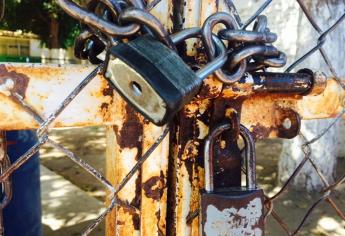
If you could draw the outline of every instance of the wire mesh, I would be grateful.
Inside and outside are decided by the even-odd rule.
[[[131,212],[136,214],[140,214],[140,210],[127,202],[120,201],[116,196],[131,178],[141,167],[145,161],[162,141],[165,138],[169,131],[169,126],[164,130],[162,134],[150,148],[140,157],[135,165],[118,185],[114,187],[100,172],[69,150],[49,138],[49,134],[48,127],[54,122],[58,116],[95,76],[102,71],[103,65],[100,65],[89,74],[62,102],[59,107],[44,120],[30,105],[26,103],[20,95],[16,93],[11,93],[12,100],[22,107],[27,112],[31,115],[40,126],[37,132],[38,138],[38,142],[28,150],[14,162],[10,166],[6,152],[0,162],[1,170],[0,180],[3,184],[2,190],[5,196],[0,205],[0,209],[4,209],[8,203],[11,197],[10,178],[11,174],[19,168],[31,158],[46,143],[59,150],[103,184],[109,192],[108,199],[110,199],[110,203],[106,209],[83,231],[82,235],[88,235],[111,211],[116,205],[122,206]],[[6,146],[4,138],[2,138],[4,143],[3,146]]]
[[[265,203],[267,211],[266,214],[266,218],[270,215],[275,219],[286,233],[288,235],[296,235],[301,229],[312,212],[323,202],[327,202],[345,222],[345,214],[337,205],[335,201],[333,200],[331,195],[335,188],[345,181],[345,176],[343,176],[333,183],[329,183],[325,177],[324,177],[320,168],[313,159],[311,145],[317,141],[327,133],[345,114],[345,110],[344,108],[331,123],[330,125],[323,130],[315,137],[308,141],[302,133],[299,135],[303,141],[301,148],[303,152],[304,156],[291,175],[276,194],[270,197],[266,196]],[[292,229],[282,218],[274,208],[274,202],[280,199],[283,193],[287,191],[294,179],[297,178],[302,169],[309,162],[314,169],[324,185],[324,189],[321,191],[322,195],[316,201],[312,203],[296,228]],[[296,66],[300,64],[316,52],[320,50],[323,59],[334,77],[344,90],[345,88],[343,82],[338,76],[333,65],[328,56],[326,51],[322,48],[327,40],[327,36],[343,23],[345,19],[345,13],[331,25],[331,26],[324,30],[319,27],[312,15],[308,10],[303,0],[296,0],[303,12],[305,16],[314,29],[319,35],[316,45],[295,61],[286,69],[286,73],[292,71]],[[259,9],[245,24],[245,26],[249,25],[255,18],[269,6],[273,2],[268,0],[263,3]]]
[[[266,218],[270,215],[275,219],[288,235],[295,235],[303,226],[309,216],[321,202],[327,202],[344,221],[345,215],[331,196],[336,187],[345,181],[345,174],[333,183],[329,183],[323,175],[319,167],[312,158],[310,145],[320,139],[345,114],[345,110],[343,110],[330,125],[317,136],[309,141],[301,134],[300,135],[304,142],[301,148],[304,154],[304,157],[292,174],[275,195],[270,197],[266,196],[265,203],[267,211]],[[108,198],[110,203],[107,207],[97,218],[97,219],[84,230],[83,235],[87,235],[107,216],[117,204],[136,214],[140,214],[140,209],[118,199],[117,195],[131,178],[141,167],[145,161],[166,136],[170,131],[169,125],[165,128],[162,134],[148,150],[145,154],[140,157],[134,166],[122,180],[119,185],[114,186],[97,170],[69,150],[49,138],[49,127],[56,119],[59,115],[70,103],[97,74],[102,72],[103,66],[102,64],[94,70],[63,100],[58,108],[45,119],[39,114],[28,104],[23,99],[19,94],[13,93],[11,95],[12,99],[31,115],[39,125],[39,129],[37,130],[38,142],[28,150],[15,162],[10,165],[6,153],[3,154],[0,160],[0,180],[2,183],[2,191],[5,195],[0,205],[0,209],[4,209],[11,197],[10,178],[11,174],[19,168],[31,158],[44,144],[48,144],[62,152],[68,157],[103,184],[109,192]],[[274,202],[280,199],[282,193],[286,191],[306,163],[310,163],[317,173],[324,185],[324,189],[320,198],[311,205],[298,225],[295,229],[291,229],[284,221],[274,207]],[[326,36],[332,33],[345,19],[345,13],[327,29],[323,30],[319,27],[305,6],[302,0],[297,1],[308,20],[318,34],[317,44],[304,55],[289,66],[287,72],[292,70],[303,61],[319,50],[323,58],[333,75],[344,89],[344,85],[339,79],[331,62],[323,48],[324,44],[327,40]],[[252,23],[273,1],[269,0],[263,3],[255,13],[243,24],[242,29],[244,29]],[[194,212],[188,216],[187,223],[197,216],[199,212]],[[154,8],[160,1],[152,1],[148,9]],[[5,146],[4,135],[1,135],[2,146]],[[227,4],[234,4],[228,0]],[[0,220],[0,227],[2,223]]]

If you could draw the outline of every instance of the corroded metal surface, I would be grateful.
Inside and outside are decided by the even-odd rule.
[[[203,141],[208,133],[209,127],[210,108],[212,104],[210,99],[216,97],[221,92],[222,84],[217,80],[211,76],[204,81],[204,85],[196,99],[185,107],[180,113],[177,118],[174,136],[171,143],[172,153],[170,158],[174,160],[174,164],[171,169],[171,174],[172,192],[169,197],[169,209],[168,214],[173,216],[169,222],[168,231],[171,235],[199,235],[199,218],[197,217],[190,221],[188,221],[189,216],[199,209],[200,195],[200,191],[204,185],[204,173],[202,159],[202,147]],[[218,7],[217,1],[211,1],[203,0],[201,1],[188,1],[186,5],[181,5],[181,14],[184,24],[180,26],[184,28],[197,26],[201,25],[210,14],[216,12]],[[187,45],[186,50],[186,56],[198,59],[197,50],[200,42],[191,40]]]
[[[51,65],[23,64],[8,64],[4,65],[0,65],[0,98],[1,96],[0,113],[1,121],[0,130],[7,130],[37,128],[39,126],[32,117],[11,99],[11,94],[15,93],[24,98],[25,102],[33,107],[37,113],[41,114],[43,118],[47,118],[60,104],[93,68],[89,66],[81,66],[73,65],[69,66]],[[88,84],[71,104],[62,113],[54,124],[55,127],[79,126],[109,124],[114,121],[114,114],[110,113],[107,108],[112,104],[113,98],[113,93],[108,84],[101,76],[98,76]]]
[[[169,138],[167,137],[157,149],[152,154],[148,160],[143,165],[141,179],[141,189],[142,187],[141,196],[141,235],[166,235],[166,220],[167,198],[167,172],[168,166],[169,144]],[[162,128],[153,126],[152,124],[144,124],[143,145],[143,151],[146,151],[154,142],[162,132]]]
[[[119,116],[118,115],[116,125],[108,128],[107,133],[107,178],[111,181],[114,186],[117,186],[135,164],[137,160],[142,154],[142,142],[143,128],[142,119],[127,104],[122,101],[116,101],[114,105],[117,107]],[[127,211],[125,208],[117,206],[112,213],[107,219],[107,232],[117,232],[118,235],[133,235],[136,231],[138,234],[140,227],[140,215]],[[139,170],[119,193],[118,198],[123,201],[128,202],[140,209],[141,173]]]
[[[315,96],[311,94],[307,96],[298,95],[309,89],[302,84],[294,88],[294,93],[276,94],[267,86],[257,85],[261,88],[254,88],[252,79],[245,78],[232,86],[224,89],[220,95],[221,83],[211,76],[205,82],[203,87],[196,99],[185,107],[186,114],[192,114],[200,110],[198,117],[197,126],[201,126],[200,139],[207,134],[207,126],[201,115],[210,105],[210,99],[218,96],[226,102],[228,101],[242,103],[242,123],[252,130],[257,130],[261,133],[257,138],[279,137],[277,129],[282,123],[280,111],[288,109],[296,111],[302,119],[313,119],[334,117],[344,108],[345,93],[337,81],[330,78],[327,81],[327,85],[323,93]],[[44,117],[48,116],[81,80],[83,76],[90,72],[94,68],[90,66],[71,66],[19,64],[0,65],[0,96],[2,101],[0,105],[0,130],[6,130],[36,128],[38,123],[9,97],[14,92],[24,98],[25,102],[34,107],[36,111]],[[62,113],[57,119],[53,126],[58,127],[98,125],[103,124],[107,125],[116,124],[116,117],[121,110],[111,109],[115,100],[122,100],[109,86],[106,80],[97,75],[82,91]],[[300,77],[302,82],[305,77]]]
[[[116,207],[106,219],[106,235],[166,235],[167,185],[167,177],[169,146],[169,134],[143,164],[141,169],[126,185],[119,195],[122,200],[127,201],[136,206],[140,209],[140,216],[129,212],[124,207]],[[121,99],[116,99],[118,95],[114,95],[114,99],[113,104],[109,104],[109,117],[115,117],[115,125],[107,127],[107,176],[115,185],[119,183],[131,169],[141,155],[147,151],[162,133],[163,129],[143,120],[143,117],[136,113]],[[163,24],[168,29],[172,27],[170,16],[172,9],[170,1],[163,0],[151,11]],[[148,1],[149,4],[154,1]]]
[[[264,195],[262,190],[255,190],[247,191],[243,190],[237,190],[202,194],[201,206],[202,232],[202,236],[219,235],[264,235]]]
[[[326,118],[336,116],[344,107],[344,92],[336,80],[328,79],[324,93],[318,94],[325,88],[321,79],[318,87],[312,86],[310,76],[306,75],[253,74],[247,75],[233,85],[224,87],[214,76],[210,76],[204,82],[202,89],[193,101],[183,108],[175,120],[170,139],[166,138],[118,194],[119,201],[133,206],[141,211],[133,211],[119,205],[107,216],[107,235],[165,235],[167,232],[172,235],[199,235],[200,217],[195,217],[200,207],[200,192],[204,187],[203,152],[203,143],[211,127],[223,120],[230,118],[234,115],[240,115],[241,121],[253,134],[256,139],[262,139],[270,137],[293,138],[299,131],[300,119]],[[109,86],[104,78],[97,76],[82,91],[61,114],[52,125],[56,127],[99,125],[109,125],[107,129],[107,176],[113,185],[117,186],[137,162],[138,158],[147,151],[161,133],[163,129],[146,122],[143,118],[132,110]],[[36,128],[38,123],[11,98],[14,93],[21,97],[46,119],[69,94],[93,68],[88,66],[65,66],[9,64],[0,66],[0,96],[2,100],[0,107],[0,130]],[[153,11],[170,31],[173,27],[170,17],[176,8],[183,9],[181,13],[182,18],[180,27],[186,28],[200,25],[212,13],[218,11],[229,11],[227,4],[210,1],[190,1],[185,5],[181,2],[173,8],[170,1],[166,0],[159,3]],[[222,166],[232,167],[231,175],[217,175],[216,180],[218,185],[237,185],[240,181],[240,160],[232,157],[239,156],[239,150],[233,147],[227,148],[215,147],[216,154]],[[185,46],[180,45],[185,52],[185,57],[197,61],[203,61],[203,56],[197,51],[201,44],[198,40],[189,40]]]

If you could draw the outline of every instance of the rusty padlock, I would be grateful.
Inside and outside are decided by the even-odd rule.
[[[246,187],[234,187],[218,189],[214,189],[213,176],[214,178],[214,168],[213,147],[216,137],[225,131],[231,129],[231,124],[221,124],[211,131],[205,142],[204,154],[205,170],[205,190],[201,196],[201,226],[200,235],[207,236],[259,236],[264,235],[264,194],[262,190],[257,188],[256,183],[256,178],[255,163],[256,159],[255,152],[255,144],[249,130],[241,125],[240,130],[240,134],[243,139],[245,144],[246,170]]]

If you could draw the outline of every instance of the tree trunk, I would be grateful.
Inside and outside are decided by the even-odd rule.
[[[344,139],[341,134],[341,125],[345,124],[339,121],[332,129],[316,142],[311,145],[312,153],[311,157],[329,182],[334,181],[337,158],[340,154],[342,144],[344,143]],[[322,30],[325,30],[339,18],[344,13],[345,5],[345,1],[317,0],[303,1]],[[279,180],[285,182],[304,157],[301,147],[302,141],[300,137],[290,140],[286,140],[283,144],[283,150],[280,158],[279,167]],[[340,77],[345,75],[345,70],[342,57],[344,53],[339,53],[345,51],[344,39],[345,41],[345,26],[343,23],[339,28],[328,36],[326,43],[323,48],[324,48],[337,73]],[[296,30],[297,34],[297,43],[296,54],[299,57],[305,53],[315,45],[318,36],[300,9],[298,22]],[[319,190],[324,187],[323,182],[308,161],[292,184],[297,188],[309,190],[307,191]],[[333,121],[333,119],[324,120],[302,121],[301,131],[305,136],[309,140],[313,139]],[[299,66],[299,68],[309,68],[315,71],[318,70],[331,74],[319,51],[317,52]]]
[[[59,39],[59,23],[56,17],[52,16],[50,18],[50,29],[49,44],[49,48],[60,48]]]
[[[316,45],[317,39],[319,36],[308,21],[297,2],[293,1],[278,0],[273,2],[269,8],[264,13],[268,18],[270,30],[278,34],[278,41],[274,44],[281,50],[288,54],[288,65],[294,61]],[[328,181],[332,181],[334,179],[337,156],[345,156],[344,138],[340,128],[345,126],[342,120],[342,125],[338,124],[317,142],[312,145],[312,158],[317,164]],[[339,18],[344,13],[345,5],[345,0],[305,0],[304,3],[321,29],[325,30]],[[292,140],[283,140],[283,149],[279,163],[279,180],[284,183],[304,157],[301,148],[302,141],[298,137]],[[327,37],[327,41],[323,47],[331,61],[339,77],[344,77],[345,73],[345,69],[343,57],[345,49],[345,23],[342,23],[336,30]],[[292,184],[296,187],[310,190],[320,189],[323,185],[320,178],[308,162]],[[324,120],[302,121],[302,126],[301,130],[308,140],[312,139],[331,123],[332,119]],[[301,68],[309,68],[315,71],[322,71],[331,76],[331,74],[320,53],[316,52],[296,68],[295,71]],[[234,0],[239,9],[240,15],[244,20],[249,18],[263,1],[246,1]]]

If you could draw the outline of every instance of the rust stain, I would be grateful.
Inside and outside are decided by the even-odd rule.
[[[129,203],[132,205],[138,207],[136,208],[140,208],[141,200],[141,195],[142,185],[141,181],[142,177],[142,173],[141,168],[138,172],[138,174],[135,183],[135,196],[131,202]],[[140,216],[135,214],[132,214],[132,216],[133,226],[135,230],[140,230]],[[140,143],[141,137],[136,147],[138,149],[138,153],[136,157],[137,160],[142,155],[142,151],[141,142]],[[122,133],[121,137],[126,138],[126,135],[123,135]],[[125,127],[124,125],[123,128]]]
[[[117,126],[113,126],[114,133],[115,133],[117,141],[117,146],[118,144],[120,150],[126,148],[137,148],[137,154],[135,158],[137,160],[142,154],[142,147],[143,127],[142,120],[138,113],[133,110],[130,105],[126,104],[124,106],[123,119],[123,123],[121,129]],[[130,204],[139,208],[141,203],[141,191],[142,187],[141,182],[141,170],[139,170],[138,174],[135,181],[135,197],[131,200]],[[133,223],[134,230],[140,230],[140,216],[131,212],[127,213],[131,215],[130,217]],[[109,90],[106,90],[106,94],[110,92]]]
[[[104,81],[102,84],[102,87],[101,92],[103,97],[109,97],[110,101],[106,101],[101,104],[100,109],[100,113],[101,113],[104,120],[106,121],[111,120],[111,114],[109,106],[110,106],[113,104],[114,96],[114,91],[112,87],[108,83]]]
[[[276,121],[275,121],[277,128],[277,136],[280,138],[284,138],[289,139],[293,138],[297,136],[300,130],[301,126],[301,119],[298,113],[296,112],[292,109],[286,108],[282,108],[278,106],[277,107],[275,111],[276,111]]]
[[[143,134],[143,125],[140,118],[138,113],[133,110],[130,105],[126,104],[125,107],[125,117],[123,125],[121,129],[122,130],[118,130],[118,126],[114,126],[113,128],[115,132],[117,138],[118,144],[121,148],[136,148],[141,147],[141,143]],[[141,156],[141,148],[139,148],[137,157]]]
[[[250,130],[256,140],[268,138],[269,137],[271,132],[276,128],[272,127],[266,127],[260,124],[261,123],[256,123],[255,125],[251,125]],[[274,125],[273,123],[272,125]]]
[[[198,95],[197,94],[197,99],[213,99],[219,96],[222,90],[223,85],[213,74],[203,81],[203,85]]]
[[[66,68],[50,66],[46,66],[31,64],[29,67],[26,63],[23,67],[16,65],[6,65],[7,69],[16,71],[18,73],[29,74],[34,78],[38,80],[48,80],[52,77],[55,81],[59,81],[63,79],[63,76],[60,75],[66,70],[72,70],[67,67],[68,68]],[[82,72],[82,68],[73,68],[73,69],[75,73]]]
[[[106,111],[108,109],[109,105],[109,103],[103,103],[101,104],[101,108],[102,112],[104,109]]]
[[[16,93],[25,98],[26,90],[27,89],[30,78],[24,74],[20,73],[17,73],[15,70],[11,71],[4,65],[0,65],[0,86],[3,85],[4,85],[9,82],[7,81],[12,81],[13,85],[11,87],[11,91],[12,93]]]
[[[113,97],[114,95],[114,90],[107,82],[108,87],[107,85],[102,91],[103,96],[108,96]]]
[[[143,183],[143,188],[145,196],[154,200],[159,201],[163,193],[161,190],[164,185],[164,180],[159,176],[153,176]]]
[[[134,215],[132,216],[133,226],[135,230],[140,230],[140,216],[136,214],[137,215]]]

